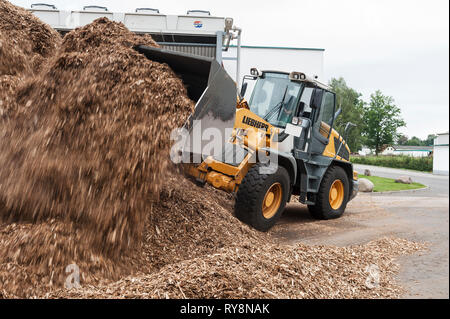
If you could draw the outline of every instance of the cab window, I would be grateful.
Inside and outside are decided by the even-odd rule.
[[[320,123],[320,134],[328,139],[330,133],[334,118],[335,106],[335,94],[325,91],[323,95],[322,102],[318,119],[318,123]]]
[[[302,90],[303,86],[302,84],[290,81],[288,74],[282,73],[273,73],[267,72],[263,78],[259,78],[256,84],[251,98],[249,102],[250,108],[251,111],[273,125],[279,127],[284,128],[286,124],[291,122],[293,117],[296,116],[297,108]]]
[[[300,117],[304,117],[309,118],[311,114],[312,110],[310,106],[311,99],[314,89],[309,87],[305,87],[302,94],[300,101],[300,108],[298,113]]]

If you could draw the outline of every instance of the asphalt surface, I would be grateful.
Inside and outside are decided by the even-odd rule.
[[[309,244],[324,244],[345,246],[355,244],[359,244],[383,237],[398,237],[419,242],[425,242],[429,244],[429,250],[421,253],[398,258],[401,268],[397,279],[407,292],[403,298],[449,298],[449,177],[411,171],[362,165],[355,165],[355,169],[362,174],[366,168],[371,169],[372,175],[391,178],[402,176],[410,176],[414,181],[427,185],[428,189],[390,193],[360,193],[347,207],[346,213],[339,219],[324,221],[313,220],[310,216],[307,207],[299,203],[289,203],[279,223],[273,228],[272,233],[277,240],[284,243],[292,243],[301,242]]]
[[[369,169],[373,175],[382,177],[391,178],[396,178],[402,176],[408,176],[412,178],[414,182],[417,182],[425,185],[430,188],[427,190],[423,190],[416,194],[420,196],[429,195],[433,197],[449,197],[449,176],[434,175],[430,173],[426,173],[408,170],[397,169],[364,165],[354,165],[354,169],[360,174],[364,174],[365,169]]]

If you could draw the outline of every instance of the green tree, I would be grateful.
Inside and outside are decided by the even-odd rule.
[[[426,140],[424,140],[424,145],[427,146],[433,146],[434,144],[434,140],[436,139],[437,135],[433,134],[429,134]]]
[[[364,126],[363,135],[366,139],[365,142],[370,148],[374,148],[377,156],[381,152],[384,145],[393,144],[394,140],[398,137],[397,129],[406,125],[405,121],[401,117],[401,111],[394,103],[394,99],[388,96],[384,96],[381,91],[378,90],[371,95],[370,103],[364,106]]]
[[[434,142],[434,140],[436,137],[437,136],[433,134],[429,134],[426,139],[422,140],[414,135],[411,139],[407,140],[406,144],[403,145],[414,146],[433,146]]]
[[[364,103],[361,98],[361,94],[349,87],[347,85],[344,79],[341,77],[337,79],[333,77],[329,83],[336,95],[336,103],[337,107],[342,109],[341,115],[336,119],[335,126],[336,130],[343,135],[347,122],[351,122],[357,125],[356,127],[350,129],[346,140],[351,150],[354,152],[358,151],[362,145],[362,140],[361,131],[363,127],[363,107]]]
[[[412,137],[412,138],[407,141],[406,145],[409,146],[424,146],[424,142],[419,138],[415,136]]]
[[[397,136],[397,142],[395,142],[399,145],[407,145],[408,140],[409,140],[407,136],[403,134],[399,133]]]

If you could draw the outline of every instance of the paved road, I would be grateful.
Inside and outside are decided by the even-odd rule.
[[[430,243],[430,250],[424,253],[399,258],[401,269],[397,279],[408,292],[402,297],[409,298],[449,298],[449,176],[437,176],[430,174],[394,169],[360,165],[354,168],[361,173],[368,167],[375,176],[395,178],[404,175],[410,176],[413,180],[429,186],[429,189],[386,194],[360,194],[349,204],[345,215],[341,219],[326,221],[316,221],[311,218],[306,207],[298,203],[289,204],[280,222],[274,227],[272,233],[280,242],[290,243],[301,242],[315,244],[347,245],[364,243],[368,241],[386,236],[392,236]]]
[[[394,178],[402,176],[409,176],[416,182],[426,185],[430,187],[426,192],[422,191],[418,192],[419,196],[428,195],[435,197],[449,197],[449,176],[445,176],[433,175],[434,174],[407,170],[397,169],[381,167],[365,165],[354,165],[354,168],[358,173],[363,174],[365,169],[369,169],[373,175],[383,177],[390,178]]]

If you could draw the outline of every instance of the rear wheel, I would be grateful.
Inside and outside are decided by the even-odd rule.
[[[349,196],[349,181],[346,173],[340,166],[332,166],[326,173],[322,180],[317,197],[315,205],[308,205],[309,211],[313,218],[320,219],[331,219],[340,217],[345,211]]]
[[[260,174],[259,170],[261,165],[256,164],[248,172],[238,190],[235,206],[235,216],[243,222],[248,224],[258,230],[263,231],[267,231],[276,223],[284,209],[290,192],[290,178],[288,173],[284,167],[279,166],[274,174]]]

